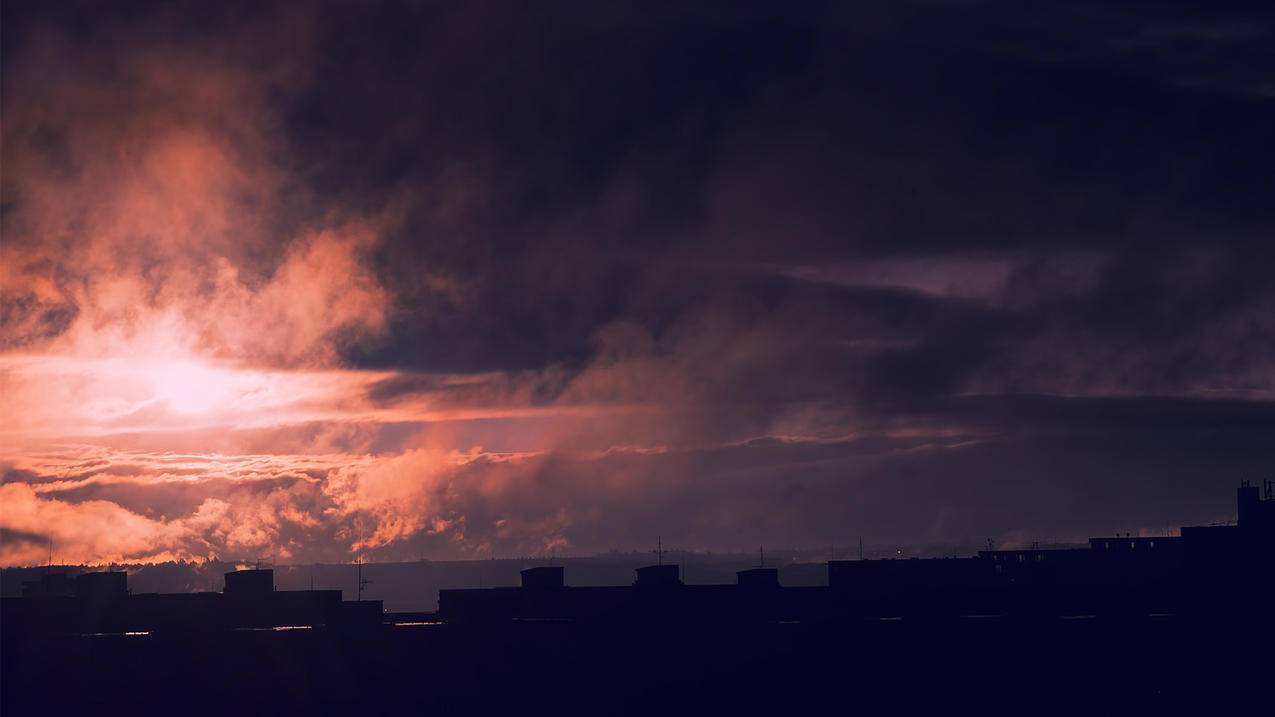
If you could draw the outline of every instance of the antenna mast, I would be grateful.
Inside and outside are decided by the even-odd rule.
[[[358,585],[357,592],[357,597],[358,601],[362,601],[362,593],[365,586],[372,583],[372,580],[362,578],[361,568],[363,563],[360,557],[356,559],[356,564],[358,569],[357,580]]]

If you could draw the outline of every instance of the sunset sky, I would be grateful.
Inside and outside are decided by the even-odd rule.
[[[1112,531],[1151,532],[1232,518],[1234,485],[1275,475],[1275,17],[1258,3],[839,2],[835,3],[512,2],[372,2],[3,2],[0,186],[0,566],[87,562],[266,558],[287,562],[584,554],[665,546],[714,551],[884,543],[933,546],[1079,538]]]

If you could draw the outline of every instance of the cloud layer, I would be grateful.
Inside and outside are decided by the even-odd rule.
[[[701,8],[571,4],[513,6],[190,4],[4,6],[0,414],[0,564],[77,561],[274,557],[292,561],[592,552],[664,542],[697,550],[892,542],[933,544],[1059,538],[1227,519],[1234,480],[1268,472],[1275,459],[1275,282],[1271,282],[1275,96],[1265,83],[1272,18],[1266,11],[1167,4],[1115,10],[1102,2],[1034,13],[1007,5],[919,3]]]

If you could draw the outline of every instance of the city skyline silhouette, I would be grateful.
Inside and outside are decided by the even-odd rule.
[[[1250,657],[1269,638],[1268,517],[1275,466],[1275,54],[1275,8],[1252,2],[1076,0],[1032,6],[998,0],[477,0],[7,0],[0,4],[0,694],[5,714],[241,712],[279,714],[802,713],[950,711],[1220,712],[1259,693],[1269,671]]]

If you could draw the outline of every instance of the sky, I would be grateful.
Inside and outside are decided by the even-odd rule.
[[[1259,3],[743,2],[505,2],[4,2],[0,96],[0,565],[265,558],[285,562],[592,554],[616,549],[743,550],[896,543],[901,545],[1018,544],[1123,532],[1162,534],[1181,525],[1233,520],[1234,486],[1275,472],[1275,12]]]

